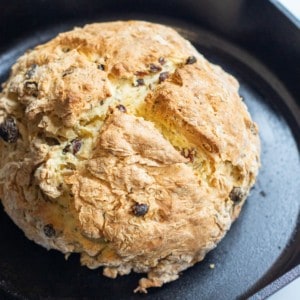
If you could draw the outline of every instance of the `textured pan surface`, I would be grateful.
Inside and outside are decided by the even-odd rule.
[[[132,291],[139,275],[131,275],[112,280],[101,276],[101,269],[93,271],[80,267],[76,254],[66,261],[62,255],[54,251],[49,252],[27,240],[0,208],[0,288],[10,295],[19,298],[35,298],[56,297],[114,299],[200,299],[232,299],[251,294],[279,276],[290,263],[294,256],[299,250],[299,234],[297,230],[299,218],[300,198],[300,169],[299,154],[300,128],[286,103],[292,103],[288,95],[277,80],[254,59],[238,48],[197,27],[188,26],[178,20],[169,20],[149,17],[146,19],[165,23],[175,27],[197,47],[208,59],[218,64],[238,78],[241,85],[240,92],[248,107],[253,118],[259,125],[262,144],[262,167],[256,184],[238,220],[233,225],[231,230],[217,248],[206,257],[205,261],[184,272],[180,279],[161,288],[150,290],[149,295],[133,295]],[[24,50],[49,39],[59,31],[72,28],[74,24],[82,24],[82,21],[41,31],[23,39],[13,47],[0,54],[0,79],[5,81],[10,66]],[[214,270],[208,266],[215,263]]]

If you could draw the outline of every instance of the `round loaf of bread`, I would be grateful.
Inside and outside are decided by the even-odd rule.
[[[9,78],[4,84],[0,99],[0,195],[5,210],[28,238],[49,249],[56,249],[67,255],[74,252],[81,254],[81,263],[91,268],[104,267],[104,275],[114,278],[132,271],[146,273],[148,278],[142,278],[136,291],[146,292],[148,287],[156,287],[178,278],[180,272],[200,261],[222,238],[238,215],[251,187],[254,183],[259,169],[259,140],[258,131],[238,93],[238,81],[219,67],[208,62],[190,43],[169,27],[140,21],[122,21],[87,25],[59,35],[47,43],[25,53],[13,67]]]

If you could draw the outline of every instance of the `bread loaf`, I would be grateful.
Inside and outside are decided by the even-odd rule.
[[[48,249],[56,249],[67,255],[75,252],[81,254],[81,263],[91,268],[104,267],[104,275],[114,278],[132,272],[147,273],[147,277],[140,280],[136,291],[146,292],[148,287],[157,287],[178,278],[180,272],[200,261],[223,237],[237,217],[258,173],[260,145],[257,126],[252,120],[238,92],[239,85],[236,79],[221,68],[208,62],[190,43],[169,27],[140,21],[120,21],[87,25],[59,35],[47,43],[25,53],[15,64],[0,96],[0,196],[6,212],[23,231],[28,238]]]

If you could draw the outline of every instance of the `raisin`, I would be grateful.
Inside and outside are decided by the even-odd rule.
[[[55,236],[56,234],[56,233],[55,229],[54,229],[52,224],[48,224],[44,226],[43,230],[45,235],[50,238]]]
[[[67,145],[63,148],[62,152],[65,154],[68,152],[70,152],[71,146],[69,143],[68,145]]]
[[[159,79],[159,83],[160,83],[166,80],[169,76],[169,72],[162,72],[161,74],[160,72]]]
[[[155,73],[156,73],[162,70],[162,68],[161,67],[154,64],[150,64],[149,66],[150,70],[150,72]]]
[[[141,86],[145,85],[144,79],[141,78],[136,80],[136,84],[133,86]]]
[[[38,86],[37,82],[33,81],[26,81],[24,84],[24,89],[27,94],[31,95],[36,97],[38,94]]]
[[[119,111],[126,113],[127,111],[125,106],[121,104],[117,105],[119,106],[116,106]]]
[[[5,141],[9,143],[15,143],[17,140],[19,136],[19,131],[13,118],[9,116],[9,117],[6,118],[3,123],[0,124],[0,137]]]
[[[65,155],[68,152],[72,152],[74,156],[75,155],[80,151],[82,145],[82,141],[78,138],[76,138],[74,139],[69,143],[71,144],[67,144],[63,149],[62,151]]]
[[[25,78],[27,79],[31,79],[36,71],[37,67],[37,64],[32,64],[29,68],[25,74]]]
[[[105,65],[101,64],[99,64],[98,67],[98,69],[104,71],[105,69]]]
[[[162,65],[164,65],[166,62],[164,57],[159,57],[158,62]]]
[[[80,148],[81,150],[82,143],[80,139],[76,138],[77,139],[72,140],[71,143],[73,150],[72,152],[74,155],[79,152]]]
[[[195,56],[189,56],[186,61],[186,64],[192,64],[196,63],[197,60]]]
[[[149,208],[147,204],[138,204],[138,203],[133,206],[133,211],[134,215],[139,216],[143,216],[147,213]]]
[[[240,187],[233,187],[233,188],[230,193],[229,196],[230,199],[236,204],[240,203],[244,198],[245,196],[245,194]]]

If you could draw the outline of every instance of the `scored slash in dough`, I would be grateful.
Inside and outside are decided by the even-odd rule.
[[[237,217],[258,173],[260,148],[258,131],[238,93],[238,81],[218,66],[211,64],[187,41],[171,28],[161,25],[139,21],[120,21],[87,25],[59,35],[47,43],[25,53],[15,64],[0,96],[0,195],[6,212],[31,240],[49,249],[57,249],[67,255],[74,252],[81,253],[81,263],[91,268],[104,267],[104,275],[114,278],[132,271],[147,273],[147,277],[140,279],[137,291],[146,292],[149,287],[157,287],[178,278],[180,272],[200,261],[223,237]],[[14,128],[14,136],[9,136],[9,130],[8,125]]]

